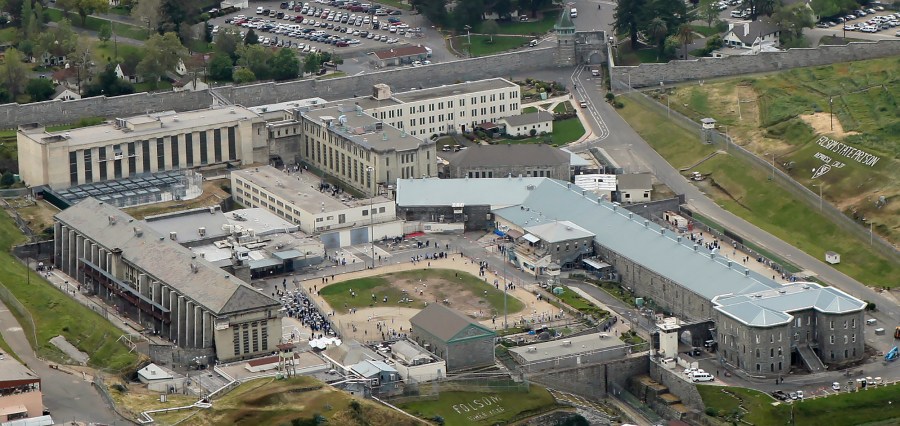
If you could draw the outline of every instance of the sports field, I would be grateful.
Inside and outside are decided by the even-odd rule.
[[[391,273],[339,282],[324,287],[319,293],[335,311],[346,313],[350,308],[359,309],[381,307],[403,307],[421,309],[428,303],[443,303],[463,312],[470,313],[480,311],[486,315],[503,313],[503,291],[482,279],[465,272],[447,269],[422,269]],[[514,297],[507,296],[507,313],[517,313],[524,308],[523,303]]]

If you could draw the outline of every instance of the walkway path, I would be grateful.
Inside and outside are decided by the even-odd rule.
[[[41,388],[45,406],[51,410],[51,415],[57,423],[73,421],[86,421],[110,424],[128,424],[117,415],[93,387],[91,382],[92,376],[70,369],[51,369],[46,362],[37,358],[22,328],[7,307],[0,301],[0,333],[13,351],[24,363],[41,378]]]

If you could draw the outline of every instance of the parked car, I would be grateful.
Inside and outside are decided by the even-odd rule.
[[[832,390],[840,392],[839,391],[841,390],[841,386],[839,382],[833,382],[832,385]]]
[[[772,391],[772,396],[777,399],[781,401],[786,401],[790,399],[790,396],[783,391],[781,390],[777,390],[773,392]]]

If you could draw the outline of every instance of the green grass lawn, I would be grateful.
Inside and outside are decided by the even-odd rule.
[[[116,36],[138,40],[146,40],[148,37],[148,32],[146,28],[140,27],[119,22],[112,22],[112,28]],[[81,17],[74,13],[70,13],[68,17],[74,27],[78,27],[94,31],[98,31],[102,26],[109,25],[110,21],[89,15],[82,26]],[[64,18],[63,10],[47,8],[45,10],[48,14],[51,21],[56,22],[60,21]]]
[[[563,287],[564,289],[563,293],[559,295],[554,295],[560,299],[560,301],[582,313],[593,316],[595,319],[599,320],[609,315],[609,312],[605,311],[582,297],[568,287]]]
[[[713,35],[719,34],[715,27],[709,27],[705,25],[689,25],[693,31],[702,35],[705,37],[709,37]]]
[[[555,146],[561,146],[577,140],[584,135],[585,130],[578,117],[573,117],[568,119],[553,121],[553,132],[549,135],[532,137],[521,139],[501,139],[499,143],[524,144],[533,143],[543,143],[547,142]]]
[[[718,155],[691,170],[712,175],[704,184],[708,185],[715,184],[719,189],[703,187],[719,205],[817,258],[821,258],[826,250],[839,250],[842,255],[842,262],[834,267],[870,286],[900,286],[895,277],[896,265],[864,242],[855,238],[819,214],[817,210],[797,202],[784,188],[766,179],[770,170],[756,167],[740,159],[726,155]],[[683,128],[666,119],[664,115],[626,97],[619,97],[626,106],[620,111],[624,119],[674,167],[678,168],[692,165],[712,151],[714,147],[699,143],[699,134]]]
[[[534,20],[527,22],[513,21],[499,22],[499,34],[518,35],[540,35],[546,33],[552,29],[558,19],[560,10],[546,11],[539,20]],[[474,32],[484,33],[484,31],[479,26],[479,30]],[[529,19],[532,19],[529,13]]]
[[[134,84],[135,93],[155,91],[170,91],[172,88],[172,83],[166,80],[162,80],[155,83],[155,85],[150,82],[145,82]]]
[[[524,114],[536,112],[538,111],[538,108],[533,106],[529,106],[522,109],[522,113]]]
[[[460,292],[468,292],[475,300],[484,301],[494,312],[503,313],[504,293],[475,276],[464,272],[444,269],[423,269],[355,279],[326,286],[319,293],[335,311],[346,312],[350,308],[358,309],[377,306],[423,308],[426,302],[433,303],[432,297],[443,299]],[[430,284],[428,288],[428,300],[413,294],[406,295],[398,288],[391,285],[393,281],[408,280],[414,282],[421,280],[440,280],[439,285]],[[524,304],[514,297],[507,295],[507,314],[516,313],[524,309]],[[411,298],[412,302],[399,302],[405,297]],[[384,297],[388,297],[388,303],[383,302]],[[351,290],[357,294],[354,298],[351,294]],[[373,292],[377,298],[373,301],[372,296]]]
[[[460,52],[464,52],[468,50],[472,57],[476,57],[490,55],[500,53],[521,47],[529,42],[532,38],[517,36],[494,36],[491,43],[491,36],[471,35],[471,45],[468,45],[468,40],[467,36],[457,36],[450,39],[453,44],[455,49]]]
[[[108,62],[116,62],[116,58],[122,58],[132,55],[139,56],[142,47],[121,43],[117,45],[111,40],[107,42],[101,42],[95,38],[89,37],[80,37],[80,42],[85,43],[91,43],[92,46],[91,51],[92,57],[98,65],[98,69],[102,70]]]
[[[25,241],[24,237],[14,224],[11,218],[4,212],[0,217],[0,283],[12,292],[15,296],[29,311],[34,319],[37,335],[37,344],[36,351],[42,356],[55,360],[62,359],[61,353],[48,340],[60,334],[82,351],[90,355],[90,365],[116,371],[132,367],[137,360],[136,354],[130,353],[125,345],[115,341],[124,333],[94,312],[75,301],[42,279],[38,274],[30,272],[30,285],[25,276],[25,266],[13,258],[9,251],[11,246]],[[27,330],[30,326],[25,319],[17,316],[18,321]],[[28,329],[29,341],[32,335]]]
[[[15,41],[17,32],[15,27],[8,27],[0,30],[0,42],[5,43],[9,43]]]
[[[380,0],[379,3],[388,6],[401,10],[406,11],[410,10],[411,8],[408,2],[405,2],[401,0]]]
[[[402,409],[422,418],[432,418],[440,415],[445,421],[444,425],[451,426],[485,425],[506,424],[524,417],[531,413],[535,414],[556,406],[555,398],[545,389],[532,384],[528,392],[469,392],[453,391],[441,392],[438,400],[432,400],[408,402],[399,404]]]
[[[665,63],[672,59],[660,54],[658,49],[652,48],[640,49],[636,51],[628,51],[624,48],[620,48],[623,50],[620,54],[620,61],[622,65],[637,65],[643,63]]]
[[[751,424],[761,426],[786,424],[793,410],[794,424],[800,426],[835,426],[873,424],[877,422],[893,421],[900,417],[896,409],[889,409],[888,400],[896,404],[900,389],[897,385],[872,389],[865,391],[833,395],[823,398],[809,399],[791,404],[772,405],[776,401],[765,393],[745,388],[698,385],[697,388],[709,413],[714,412],[719,417],[734,417],[734,413],[742,413],[743,420]],[[737,408],[742,403],[746,413]],[[734,396],[724,393],[723,389],[731,392]]]
[[[557,105],[553,110],[554,113],[565,113],[574,111],[574,107],[572,105],[569,101],[564,101],[557,104]]]

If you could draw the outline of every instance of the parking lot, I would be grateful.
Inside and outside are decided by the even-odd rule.
[[[295,49],[302,54],[317,52],[329,52],[345,58],[357,57],[370,52],[411,44],[424,43],[422,31],[406,22],[408,12],[384,6],[376,15],[377,4],[372,3],[369,10],[359,10],[363,5],[359,4],[351,10],[352,3],[348,2],[341,5],[337,2],[296,2],[265,1],[253,2],[250,8],[210,20],[215,32],[234,31],[244,35],[252,28],[257,34],[261,44],[274,47],[287,47]]]
[[[855,32],[848,38],[855,38],[873,40],[896,37],[900,37],[900,13],[886,10],[881,5],[870,8],[857,9],[847,14],[823,19],[817,23],[815,28],[803,31],[805,35],[817,39],[823,35],[842,37],[845,32]],[[720,17],[728,21],[740,21],[749,19],[749,9],[744,9],[740,0],[721,0],[716,4],[721,12]]]

